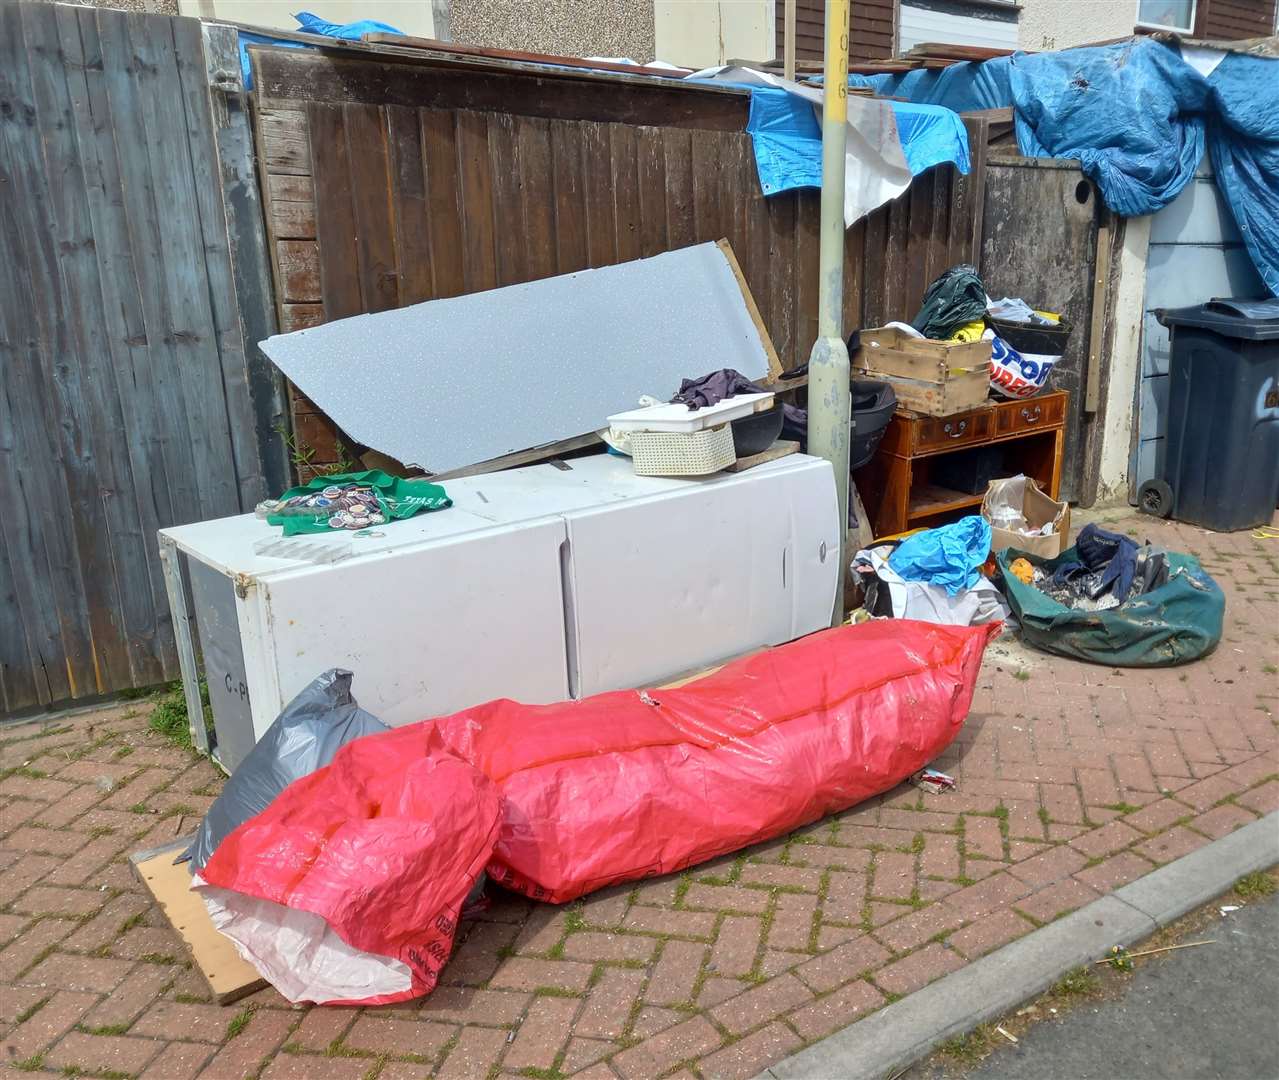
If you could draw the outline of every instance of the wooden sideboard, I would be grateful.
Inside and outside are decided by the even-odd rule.
[[[991,401],[979,408],[950,416],[937,417],[899,411],[893,416],[872,461],[853,475],[877,539],[915,528],[935,526],[968,513],[978,512],[985,492],[970,493],[941,485],[936,476],[950,455],[980,447],[994,447],[998,460],[997,476],[1011,476],[1022,473],[1035,479],[1043,490],[1056,500],[1059,491],[1068,391],[1052,391],[1025,400]]]

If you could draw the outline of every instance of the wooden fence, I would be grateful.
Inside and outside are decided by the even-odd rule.
[[[265,180],[267,224],[275,263],[281,329],[296,329],[334,319],[625,261],[700,242],[729,238],[785,367],[806,361],[816,334],[819,197],[814,190],[763,197],[756,171],[744,94],[722,89],[668,89],[637,78],[522,73],[390,55],[321,53],[253,46],[257,128]],[[920,176],[903,196],[847,232],[845,323],[850,328],[914,316],[927,284],[949,265],[980,258],[986,120],[972,125],[973,169],[966,178],[947,165]],[[300,450],[317,466],[338,458],[333,426],[300,396],[293,415]]]
[[[247,123],[238,94],[233,37],[206,51],[198,21],[56,5],[0,3],[0,613],[0,714],[170,679],[178,674],[170,618],[158,559],[155,530],[163,526],[240,512],[285,478],[286,457],[264,437],[281,412],[279,385],[251,345],[274,327]],[[232,92],[210,91],[210,69]]]

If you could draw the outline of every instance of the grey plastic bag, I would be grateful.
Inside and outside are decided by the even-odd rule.
[[[353,673],[342,669],[331,669],[316,678],[287,705],[229,779],[220,795],[209,809],[183,859],[190,859],[196,873],[202,869],[220,842],[242,823],[263,811],[289,784],[329,764],[340,747],[362,736],[390,730],[381,721],[359,708],[350,691]]]

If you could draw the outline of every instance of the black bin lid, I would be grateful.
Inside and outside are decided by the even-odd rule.
[[[1204,304],[1178,309],[1156,309],[1154,313],[1160,324],[1170,328],[1180,325],[1208,329],[1228,337],[1250,340],[1266,340],[1279,339],[1279,298],[1259,299],[1215,298]]]

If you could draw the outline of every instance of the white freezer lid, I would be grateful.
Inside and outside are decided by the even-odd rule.
[[[313,563],[301,560],[272,557],[255,553],[254,546],[258,541],[282,538],[282,530],[253,514],[245,514],[159,530],[161,536],[172,540],[188,555],[229,576],[244,575],[255,578],[268,574],[313,567]],[[347,565],[353,560],[401,548],[493,528],[493,521],[475,516],[455,506],[444,510],[421,514],[392,524],[371,527],[369,531],[382,536],[355,537],[352,532],[303,535],[296,539],[326,547],[351,546],[352,556],[331,565]]]
[[[797,453],[756,466],[742,473],[720,473],[700,478],[667,478],[635,475],[631,459],[611,452],[567,460],[565,470],[550,463],[444,483],[457,508],[496,523],[507,524],[552,514],[567,514],[629,500],[661,498],[707,490],[722,485],[751,484],[754,477],[826,466],[824,460]]]
[[[824,466],[823,460],[796,453],[736,474],[722,473],[703,478],[685,479],[636,476],[629,457],[603,453],[565,461],[566,469],[549,464],[445,481],[443,485],[454,506],[371,529],[382,536],[358,537],[349,532],[305,535],[299,539],[327,546],[352,545],[353,555],[332,565],[343,566],[357,560],[473,533],[630,500],[668,497],[726,484],[751,483],[754,476]],[[245,575],[251,578],[314,568],[311,562],[257,555],[253,546],[261,540],[280,538],[281,530],[252,513],[162,529],[159,534],[174,541],[182,551],[228,576]]]

